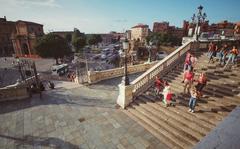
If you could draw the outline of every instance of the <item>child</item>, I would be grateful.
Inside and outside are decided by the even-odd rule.
[[[163,102],[166,107],[169,105],[170,105],[172,97],[172,94],[169,84],[166,82],[163,92]]]
[[[187,111],[194,113],[195,106],[196,104],[197,96],[197,92],[196,87],[193,87],[191,90],[191,96],[189,102],[189,110]]]

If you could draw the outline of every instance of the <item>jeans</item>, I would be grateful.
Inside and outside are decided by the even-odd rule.
[[[226,63],[226,54],[222,54],[220,58],[220,62],[221,66],[223,62],[224,66]]]
[[[192,110],[196,109],[195,108],[196,102],[196,98],[191,97],[189,101],[189,108]]]
[[[234,65],[235,63],[236,55],[234,54],[230,54],[229,56],[226,64],[225,67],[230,63],[230,60]]]

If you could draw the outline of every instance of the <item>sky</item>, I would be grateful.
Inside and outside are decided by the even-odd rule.
[[[0,17],[6,16],[8,20],[13,21],[22,20],[36,22],[44,25],[44,32],[47,33],[53,31],[71,31],[75,28],[78,28],[81,32],[90,33],[107,33],[111,31],[123,32],[140,23],[147,24],[152,30],[153,22],[169,21],[170,25],[174,25],[178,27],[182,27],[183,20],[190,20],[192,15],[197,12],[197,8],[200,4],[204,7],[203,11],[207,13],[207,19],[212,23],[216,23],[225,20],[232,22],[240,21],[239,8],[240,4],[240,0],[0,0]]]

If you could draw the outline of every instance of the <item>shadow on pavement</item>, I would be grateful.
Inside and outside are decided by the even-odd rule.
[[[27,135],[22,137],[14,137],[0,134],[0,138],[3,138],[13,140],[15,141],[16,148],[19,149],[23,147],[23,145],[28,145],[36,147],[38,146],[49,147],[56,149],[62,148],[77,149],[81,149],[78,146],[66,141],[62,140],[58,138],[52,137],[39,137]]]

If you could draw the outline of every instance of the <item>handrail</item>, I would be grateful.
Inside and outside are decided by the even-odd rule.
[[[130,84],[134,86],[133,89],[132,94],[133,92],[133,97],[139,95],[151,86],[155,78],[158,74],[163,74],[168,67],[173,64],[177,62],[191,47],[191,45],[193,41],[192,40],[187,42],[178,48],[169,55],[155,65],[137,78],[130,83]]]

